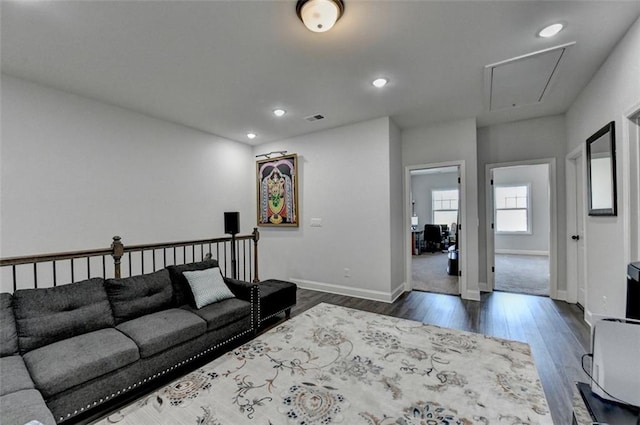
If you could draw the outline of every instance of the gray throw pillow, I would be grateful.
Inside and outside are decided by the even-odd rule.
[[[196,271],[187,271],[182,274],[187,280],[192,292],[196,306],[199,309],[207,305],[227,299],[235,297],[225,283],[219,267]]]

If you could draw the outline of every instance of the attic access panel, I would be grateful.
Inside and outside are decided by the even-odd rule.
[[[576,43],[570,43],[554,47],[485,66],[485,90],[488,106],[491,111],[525,105],[529,105],[541,102],[550,91],[553,80],[556,78],[561,61],[565,58],[567,49]]]

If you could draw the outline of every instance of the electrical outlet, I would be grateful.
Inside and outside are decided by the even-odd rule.
[[[607,296],[603,296],[602,299],[602,305],[603,313],[606,313],[607,311]]]
[[[345,278],[349,278],[351,276],[350,271],[350,269],[348,268],[344,268],[344,276]]]

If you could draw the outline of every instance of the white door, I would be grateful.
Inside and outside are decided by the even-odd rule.
[[[586,307],[586,280],[585,259],[586,249],[584,223],[586,213],[583,152],[581,148],[578,148],[567,156],[566,166],[567,178],[567,282],[567,302],[577,302],[581,307]]]
[[[577,301],[580,306],[585,307],[586,297],[586,282],[584,270],[585,246],[584,237],[585,233],[584,228],[584,211],[585,206],[584,202],[583,179],[583,169],[582,156],[580,155],[575,159],[576,167],[575,166],[576,174],[576,232],[572,238],[577,244],[576,272],[578,292],[577,293]]]

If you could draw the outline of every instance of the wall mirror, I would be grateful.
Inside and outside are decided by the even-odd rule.
[[[587,158],[588,205],[588,214],[591,216],[617,216],[616,175],[615,140],[615,123],[612,121],[586,140]]]

